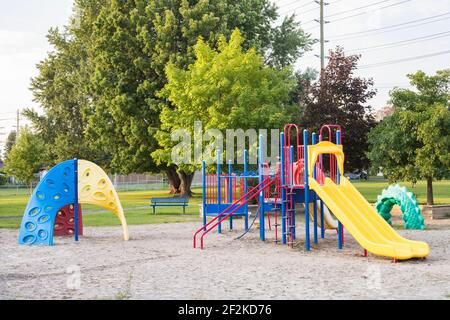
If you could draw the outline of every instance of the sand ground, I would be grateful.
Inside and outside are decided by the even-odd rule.
[[[426,260],[413,260],[393,263],[388,259],[371,255],[362,258],[362,250],[348,233],[344,249],[338,251],[335,231],[330,230],[309,253],[305,251],[303,226],[298,227],[299,240],[293,249],[273,243],[273,232],[267,231],[268,239],[265,243],[258,240],[258,232],[252,231],[240,240],[234,240],[242,231],[242,221],[235,221],[235,230],[230,232],[225,227],[222,236],[215,233],[208,234],[205,239],[205,250],[193,250],[192,245],[192,235],[199,223],[183,223],[130,226],[130,241],[121,241],[121,227],[85,227],[85,235],[76,243],[70,238],[57,238],[53,247],[40,247],[18,246],[17,241],[17,230],[0,229],[0,299],[218,299],[432,299],[450,299],[450,228],[443,223],[424,231],[398,231],[406,238],[428,242],[432,251]]]

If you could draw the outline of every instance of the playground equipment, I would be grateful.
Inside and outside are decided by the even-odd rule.
[[[338,221],[334,218],[329,210],[326,206],[321,206],[321,201],[317,199],[317,208],[319,217],[322,213],[321,211],[323,208],[323,213],[325,229],[338,229]],[[310,202],[309,207],[310,205],[309,211],[311,220],[312,219],[314,219],[314,207],[313,203]],[[319,219],[318,224],[318,226],[321,227],[321,222]]]
[[[262,136],[260,136],[258,152],[258,174],[250,174],[248,170],[248,152],[244,150],[244,169],[243,173],[233,172],[231,163],[228,164],[228,173],[222,173],[220,149],[217,153],[217,166],[215,174],[207,174],[205,161],[202,166],[203,188],[203,225],[193,235],[193,247],[204,248],[204,237],[216,227],[221,234],[221,224],[228,219],[232,230],[234,216],[244,216],[244,229],[248,232],[248,202],[254,199],[258,199],[259,223],[259,237],[263,242],[266,238],[265,220],[267,217],[269,230],[274,226],[274,240],[292,247],[297,236],[296,223],[296,203],[305,203],[305,247],[308,252],[311,248],[310,219],[313,225],[313,244],[318,243],[318,237],[324,238],[326,228],[337,228],[338,248],[342,249],[344,242],[343,225],[364,249],[364,255],[368,251],[378,255],[399,259],[422,258],[429,254],[429,245],[423,242],[407,240],[398,235],[344,176],[344,155],[342,143],[342,128],[337,125],[325,125],[321,128],[319,136],[312,132],[312,143],[308,144],[309,136],[308,130],[303,130],[303,141],[301,145],[299,128],[293,124],[287,124],[280,136],[280,162],[276,164],[276,170],[268,170],[268,164],[264,162]],[[330,214],[325,221],[325,210],[332,212],[337,219],[337,227],[333,222]],[[258,179],[258,185],[248,188],[248,179]],[[282,226],[280,240],[278,226]],[[213,216],[208,223],[207,216]],[[281,222],[277,221],[281,212]],[[324,138],[328,131],[328,139]],[[272,216],[274,223],[270,224]]]
[[[32,244],[53,245],[53,235],[66,235],[73,234],[76,242],[78,237],[82,233],[81,212],[79,208],[79,203],[87,203],[101,206],[113,212],[119,219],[122,225],[124,241],[129,239],[128,230],[122,207],[117,194],[110,180],[104,171],[98,166],[90,161],[74,159],[62,162],[53,167],[40,182],[35,189],[26,207],[19,232],[19,244]]]
[[[421,212],[415,197],[413,193],[408,191],[405,187],[402,187],[397,184],[390,186],[382,191],[382,194],[378,196],[376,205],[375,206],[379,214],[391,225],[391,215],[390,213],[394,205],[399,205],[403,214],[402,217],[405,223],[405,229],[418,229],[422,230],[425,229],[424,220],[421,214]]]
[[[74,209],[75,209],[73,204],[69,204],[62,207],[57,213],[55,218],[54,229],[54,236],[66,236],[73,235],[75,230],[74,223]],[[83,235],[83,228],[82,219],[81,204],[78,207],[78,235]]]

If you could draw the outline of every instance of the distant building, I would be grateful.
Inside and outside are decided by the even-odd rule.
[[[393,114],[394,112],[394,107],[392,106],[387,106],[375,111],[373,115],[375,119],[375,121],[379,122],[385,118],[386,117]]]

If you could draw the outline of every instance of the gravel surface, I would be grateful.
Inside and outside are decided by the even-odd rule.
[[[273,231],[267,231],[268,238],[265,243],[258,240],[258,232],[252,231],[240,240],[233,240],[242,233],[242,221],[235,220],[235,230],[229,231],[224,227],[222,236],[212,232],[205,237],[205,250],[192,249],[192,236],[199,223],[182,223],[130,226],[130,241],[121,241],[121,227],[84,227],[85,234],[77,244],[70,238],[57,238],[53,247],[17,245],[17,230],[0,229],[0,299],[373,299],[450,299],[450,230],[444,227],[422,231],[398,231],[406,238],[428,242],[432,250],[427,260],[413,260],[393,263],[388,259],[371,255],[362,258],[362,250],[350,235],[346,234],[344,250],[337,250],[336,231],[328,231],[325,239],[320,239],[309,253],[304,250],[304,228],[300,225],[297,230],[299,240],[293,249],[273,243]]]

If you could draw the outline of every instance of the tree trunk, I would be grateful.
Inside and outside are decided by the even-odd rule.
[[[181,181],[179,176],[176,170],[176,167],[174,166],[170,166],[166,171],[167,179],[168,177],[169,190],[170,194],[176,194],[180,193],[180,187]]]
[[[433,187],[432,182],[433,182],[432,178],[427,178],[427,205],[434,205],[433,192]]]
[[[188,197],[192,196],[191,185],[194,177],[194,173],[189,173],[179,172],[178,174],[181,181],[180,186],[180,196],[187,197]]]

